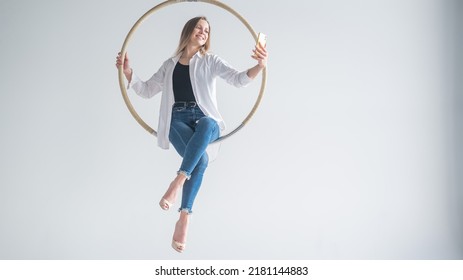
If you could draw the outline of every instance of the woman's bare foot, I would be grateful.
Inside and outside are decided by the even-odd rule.
[[[173,236],[172,246],[176,251],[180,253],[183,252],[186,246],[187,233],[189,221],[189,216],[187,212],[183,211],[181,211],[179,220],[176,222],[175,229]]]
[[[186,179],[186,176],[182,174],[178,174],[174,180],[170,184],[168,189],[164,195],[159,203],[160,207],[164,210],[168,210],[172,206],[176,199],[178,191],[182,188],[184,183]]]

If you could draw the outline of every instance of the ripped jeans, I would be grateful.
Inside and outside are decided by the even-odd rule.
[[[178,173],[184,174],[187,178],[184,184],[182,192],[182,201],[179,211],[185,211],[191,214],[194,201],[201,185],[204,173],[208,165],[208,156],[206,152],[207,146],[218,138],[220,134],[220,129],[216,121],[209,117],[206,117],[195,102],[177,102],[173,105],[172,112],[172,116],[169,135],[169,139],[179,154],[183,159]]]

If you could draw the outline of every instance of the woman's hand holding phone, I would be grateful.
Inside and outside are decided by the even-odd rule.
[[[263,68],[266,67],[268,55],[266,48],[267,39],[265,34],[261,33],[259,33],[255,48],[253,51],[253,55],[251,57],[258,61],[258,65]]]

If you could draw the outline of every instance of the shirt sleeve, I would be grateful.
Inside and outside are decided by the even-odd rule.
[[[133,70],[132,75],[132,80],[128,85],[128,89],[133,89],[137,95],[141,96],[141,97],[146,99],[151,98],[158,93],[162,91],[165,74],[165,62],[154,75],[147,81],[142,81]]]
[[[215,74],[223,79],[228,83],[236,87],[244,87],[253,81],[247,74],[247,70],[243,71],[239,71],[235,69],[229,64],[224,60],[217,56],[213,56],[214,65],[213,69]]]

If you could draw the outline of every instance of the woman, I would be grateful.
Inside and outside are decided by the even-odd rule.
[[[201,184],[203,176],[208,164],[208,157],[206,150],[209,144],[219,138],[220,131],[224,129],[224,122],[217,108],[216,91],[216,77],[220,77],[236,87],[243,87],[252,81],[266,66],[268,54],[264,46],[258,45],[253,51],[252,58],[258,61],[256,66],[241,72],[234,69],[219,57],[208,52],[210,45],[210,25],[205,17],[196,17],[189,20],[183,28],[175,56],[166,60],[157,72],[148,81],[141,81],[135,74],[130,66],[128,56],[122,58],[120,52],[117,57],[116,66],[123,66],[123,72],[129,83],[129,87],[142,97],[149,98],[162,91],[160,114],[158,128],[158,145],[163,148],[168,149],[171,142],[183,159],[179,170],[159,203],[162,210],[169,210],[176,200],[178,192],[182,189],[182,202],[179,210],[180,217],[176,224],[172,242],[172,247],[179,252],[183,252],[185,248],[189,217],[192,212],[192,206]]]

